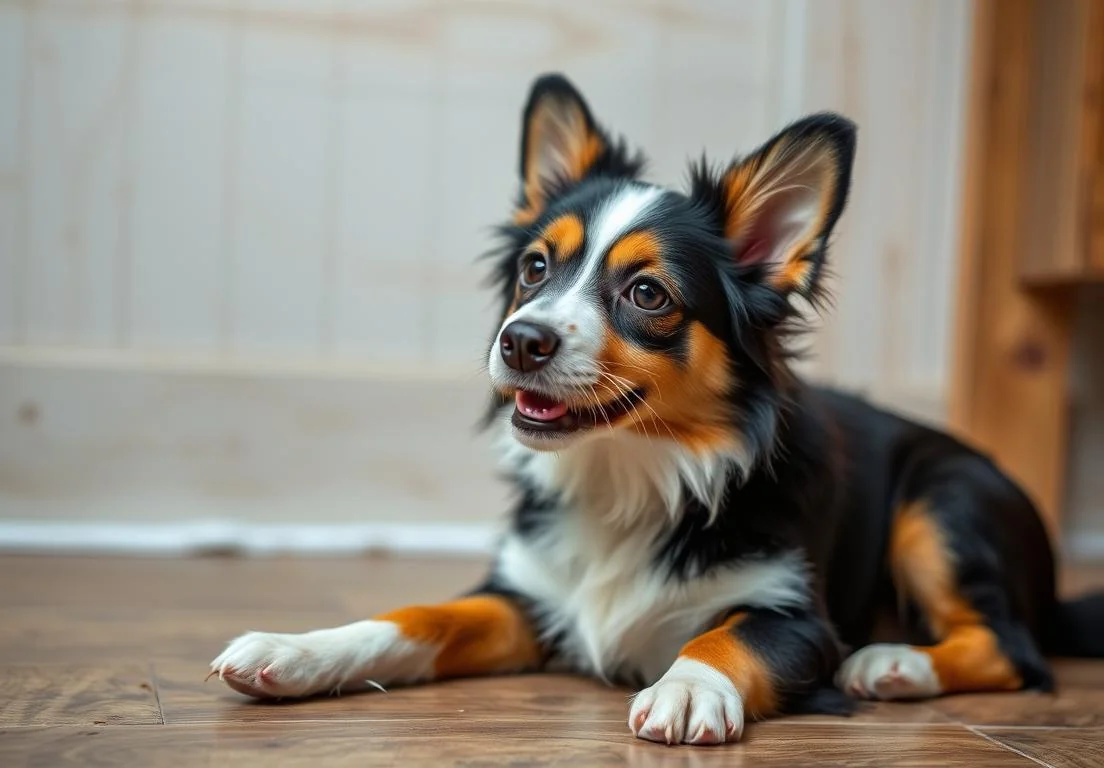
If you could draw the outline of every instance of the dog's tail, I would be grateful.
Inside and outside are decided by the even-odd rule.
[[[1050,655],[1084,658],[1104,658],[1104,592],[1095,592],[1073,600],[1057,602],[1047,632],[1046,652]]]

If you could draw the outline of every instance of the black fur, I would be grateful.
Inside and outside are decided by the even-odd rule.
[[[665,244],[665,265],[678,284],[685,315],[682,328],[655,335],[610,305],[608,323],[625,340],[684,362],[685,325],[696,320],[724,343],[737,385],[730,394],[733,431],[740,435],[754,458],[749,473],[730,476],[721,512],[712,523],[702,505],[686,494],[685,513],[655,543],[652,567],[674,581],[699,576],[755,558],[800,551],[811,566],[814,592],[807,611],[757,610],[732,630],[766,660],[776,676],[786,711],[849,711],[848,702],[830,688],[844,648],[855,649],[874,640],[875,617],[898,604],[886,561],[893,515],[908,501],[924,501],[953,553],[957,590],[996,633],[1003,653],[1014,663],[1027,687],[1049,689],[1053,682],[1041,651],[1104,656],[1104,596],[1061,605],[1055,598],[1054,557],[1038,514],[1021,490],[984,456],[944,434],[882,411],[853,396],[804,384],[789,370],[791,340],[801,323],[787,293],[772,285],[763,266],[742,264],[724,237],[724,221],[730,213],[720,171],[702,162],[693,168],[687,193],[667,192],[649,213],[648,226]],[[598,127],[574,88],[558,75],[538,79],[526,108],[527,119],[538,101],[549,96],[579,100],[589,125],[606,141],[606,151],[582,181],[562,183],[532,225],[506,224],[494,274],[504,311],[513,299],[518,257],[549,220],[568,210],[588,221],[613,186],[636,182],[644,161]],[[759,152],[768,152],[780,142],[826,141],[839,163],[839,177],[818,247],[806,255],[814,272],[801,291],[814,302],[823,301],[822,280],[831,232],[845,205],[855,147],[854,125],[837,115],[818,114],[799,122],[769,140]],[[511,528],[519,536],[531,536],[560,513],[560,499],[523,484]],[[906,629],[916,644],[932,641],[914,605],[906,614]],[[499,593],[510,589],[492,578],[484,589]],[[541,626],[542,607],[527,604],[536,625]],[[496,396],[492,414],[504,403]],[[556,291],[554,274],[546,290]]]
[[[813,610],[781,612],[761,609],[749,609],[742,620],[729,630],[769,668],[781,711],[849,715],[854,709],[854,702],[833,689],[832,673],[842,661],[841,648],[830,626]]]

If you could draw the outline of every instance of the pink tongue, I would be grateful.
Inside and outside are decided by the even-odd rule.
[[[567,413],[569,407],[564,403],[555,401],[538,394],[521,390],[516,392],[516,406],[520,413],[534,420],[549,422],[558,419]]]

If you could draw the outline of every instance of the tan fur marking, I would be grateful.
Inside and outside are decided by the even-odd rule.
[[[544,229],[544,237],[551,244],[555,259],[560,262],[566,261],[577,255],[581,248],[584,237],[584,228],[583,223],[579,217],[571,213],[557,218]]]
[[[521,612],[508,599],[492,596],[474,596],[435,606],[405,608],[376,617],[382,620],[395,622],[406,637],[419,642],[435,645],[439,648],[435,662],[435,677],[441,678],[532,669],[539,664],[541,653],[535,634]]]
[[[526,177],[523,181],[526,205],[515,213],[514,220],[519,225],[528,225],[537,219],[547,204],[547,190],[550,169],[540,167],[540,153],[547,140],[546,132],[552,130],[560,132],[560,138],[569,144],[565,149],[565,167],[556,170],[569,182],[581,180],[605,150],[605,144],[599,136],[588,129],[585,116],[577,105],[547,102],[537,105],[526,128],[527,136]]]
[[[902,507],[897,513],[891,534],[889,557],[894,580],[898,590],[912,598],[920,608],[938,642],[935,646],[914,648],[929,656],[944,693],[991,690],[1017,690],[1022,687],[1022,680],[1011,661],[1000,650],[996,635],[984,622],[983,617],[958,593],[951,550],[947,547],[943,533],[923,502],[913,502]]]
[[[660,240],[652,233],[645,231],[639,231],[628,234],[621,238],[610,248],[606,260],[609,269],[614,270],[637,264],[641,264],[645,266],[653,266],[658,264],[661,252]]]
[[[746,614],[738,613],[726,620],[722,625],[691,640],[682,649],[679,655],[708,665],[727,676],[739,692],[747,712],[753,718],[769,715],[777,711],[778,699],[770,669],[757,654],[741,642],[731,629],[746,619]]]
[[[945,637],[952,627],[979,624],[982,618],[957,591],[952,556],[941,531],[929,514],[923,502],[914,502],[901,508],[896,515],[892,529],[889,550],[889,559],[896,587],[911,597],[921,608],[932,632],[937,638]]]
[[[928,655],[944,693],[1002,690],[1019,690],[1024,684],[1012,663],[1000,650],[996,635],[985,625],[957,626],[951,630],[944,640],[932,647],[917,647],[916,650]]]
[[[689,361],[682,365],[665,354],[635,347],[608,329],[600,358],[609,372],[617,377],[625,389],[642,389],[647,393],[645,402],[621,418],[630,429],[647,436],[673,438],[697,453],[733,448],[730,414],[725,397],[731,386],[730,363],[723,343],[715,337],[700,323],[695,321],[689,327]]]

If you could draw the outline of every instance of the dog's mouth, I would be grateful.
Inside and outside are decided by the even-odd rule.
[[[560,435],[601,425],[612,425],[615,420],[631,411],[644,397],[644,391],[635,389],[609,403],[591,406],[577,407],[532,391],[518,389],[515,395],[515,407],[511,423],[519,430],[544,436]]]

